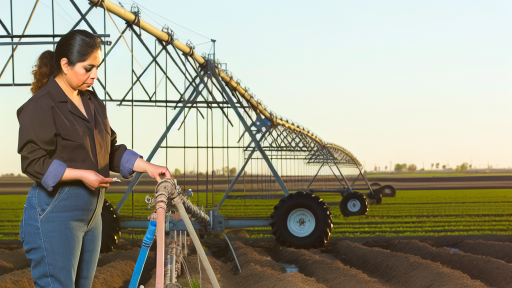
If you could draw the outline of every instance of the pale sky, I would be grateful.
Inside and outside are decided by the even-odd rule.
[[[475,167],[487,167],[488,163],[499,168],[512,167],[512,2],[507,1],[199,1],[194,2],[149,0],[141,2],[142,18],[159,28],[166,23],[184,44],[189,39],[196,45],[198,53],[207,52],[212,48],[209,43],[198,45],[212,38],[217,40],[216,56],[272,110],[307,127],[326,141],[338,144],[349,150],[371,171],[375,164],[383,169],[391,163],[412,163],[421,168],[437,162],[454,167],[464,162],[472,162]],[[0,87],[0,151],[0,173],[21,173],[20,156],[16,152],[18,132],[16,109],[31,97],[29,87],[13,88]],[[135,140],[134,150],[147,156],[164,128],[151,127],[154,120],[151,109],[139,110],[135,123],[136,137],[151,139],[146,141]],[[40,53],[51,47],[20,46],[16,55],[16,82],[31,82],[31,68]],[[26,34],[51,33],[51,0],[41,0]],[[56,0],[56,33],[65,33],[79,17],[68,1]],[[109,106],[109,120],[118,134],[119,142],[131,145],[130,129],[126,126],[126,109]],[[34,1],[15,1],[14,34],[21,34]],[[0,18],[10,29],[9,0],[0,0]],[[103,9],[96,8],[89,19],[103,32]],[[10,47],[0,46],[0,64],[2,68],[10,53]],[[119,34],[107,16],[107,26],[113,42]],[[113,53],[128,54],[126,45],[121,42]],[[0,83],[11,82],[10,64]],[[135,51],[136,56],[144,67],[149,60]],[[85,11],[89,1],[77,0],[78,5]],[[121,29],[123,21],[112,15]],[[181,27],[177,24],[206,36],[201,36]],[[122,2],[128,9],[132,2]],[[166,20],[153,13],[165,15]],[[116,68],[110,63],[109,70]]]

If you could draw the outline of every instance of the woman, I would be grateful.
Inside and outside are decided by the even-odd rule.
[[[46,51],[41,54],[33,71],[34,79],[31,90],[34,95],[18,109],[17,114],[20,126],[18,149],[23,173],[35,181],[27,196],[20,228],[20,238],[27,256],[31,261],[31,272],[36,287],[91,287],[100,251],[102,226],[101,213],[105,190],[114,180],[109,177],[109,171],[117,172],[127,179],[135,172],[145,172],[160,182],[160,173],[171,179],[168,168],[149,163],[134,151],[121,144],[117,144],[117,135],[110,126],[104,104],[93,91],[86,89],[93,85],[101,59],[101,40],[86,30],[74,30],[63,36],[57,44],[55,51]]]

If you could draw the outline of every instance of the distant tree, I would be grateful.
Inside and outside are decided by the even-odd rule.
[[[461,164],[460,166],[458,165],[456,169],[456,171],[466,171],[468,168],[468,163],[464,162],[466,163]]]
[[[439,169],[440,163],[436,163],[436,169]]]
[[[177,176],[182,174],[180,169],[176,168],[175,167],[174,174],[172,174]]]
[[[234,167],[232,167],[229,171],[229,175],[232,176],[236,176],[237,172],[237,169]]]
[[[433,163],[431,163],[431,169],[432,171],[435,164]]]
[[[407,171],[412,172],[416,171],[417,170],[417,166],[414,164],[409,164],[408,168],[407,166]]]
[[[443,165],[442,168],[444,171],[446,169],[446,165]]]
[[[405,164],[396,164],[394,170],[394,171],[399,172],[405,171],[407,167],[407,164],[403,163]]]
[[[202,172],[198,172],[199,177],[200,176],[204,176],[204,173]]]
[[[387,171],[388,166],[385,166],[385,170]]]

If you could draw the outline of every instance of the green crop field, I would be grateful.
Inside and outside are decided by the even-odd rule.
[[[502,235],[512,235],[512,189],[488,189],[486,190],[440,190],[418,191],[397,191],[397,198],[384,198],[382,204],[370,206],[367,216],[346,217],[342,216],[337,205],[341,197],[335,194],[317,194],[330,205],[333,216],[334,227],[332,237],[410,236],[471,235],[489,234]],[[26,195],[0,195],[0,208],[2,219],[0,223],[0,239],[18,239],[18,226],[22,216]],[[219,212],[225,216],[240,218],[269,217],[279,199],[237,200],[227,200]],[[146,219],[151,212],[144,200],[145,194],[134,194],[135,203],[133,215],[134,219]],[[252,237],[271,237],[271,232],[269,228],[251,228],[247,230]],[[124,219],[132,219],[132,200],[130,195],[120,213]],[[107,194],[106,197],[115,205],[121,198],[123,194]],[[206,205],[206,199],[204,193],[199,194],[199,206]],[[143,237],[144,230],[135,230],[135,238]],[[197,193],[190,199],[194,204],[198,203]],[[215,204],[221,200],[222,194],[218,193],[215,197]],[[126,230],[123,237],[132,237],[131,230]],[[208,206],[211,210],[211,193]],[[243,195],[243,193],[233,193],[230,195]]]

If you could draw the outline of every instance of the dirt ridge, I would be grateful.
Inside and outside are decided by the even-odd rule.
[[[369,288],[386,287],[381,284],[375,279],[369,277],[361,271],[344,265],[329,254],[321,254],[320,251],[309,251],[297,249],[280,247],[274,250],[272,257],[275,260],[281,262],[295,265],[299,267],[299,272],[309,277],[315,278],[317,282],[328,287],[337,287],[341,282],[346,287],[367,287]],[[316,256],[313,252],[317,254]]]
[[[371,248],[358,244],[346,241],[340,241],[333,249],[333,254],[344,264],[360,269],[369,276],[387,284],[393,287],[444,287],[448,288],[459,287],[486,287],[483,283],[472,279],[459,271],[450,269],[442,266],[441,264],[419,258],[421,257],[388,251],[380,248]]]
[[[477,279],[490,286],[497,287],[512,287],[512,265],[500,260],[488,257],[461,252],[456,252],[445,247],[439,248],[435,248],[427,244],[418,241],[399,240],[388,243],[390,251],[404,253],[421,257],[423,259],[439,263],[456,270],[460,271],[473,279]]]

